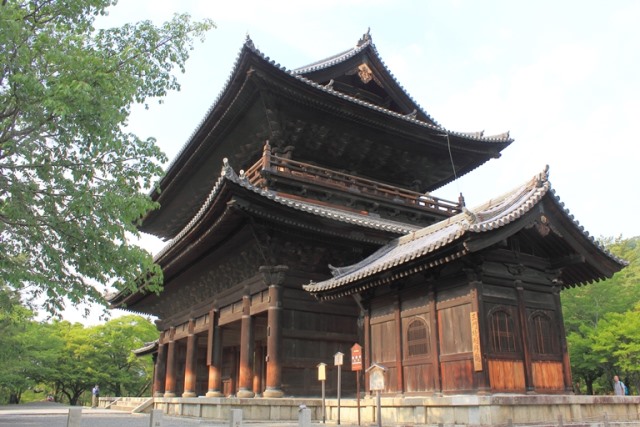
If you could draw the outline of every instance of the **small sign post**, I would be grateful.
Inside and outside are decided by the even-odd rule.
[[[362,347],[356,342],[351,349],[351,370],[356,372],[357,398],[357,413],[358,425],[362,424],[361,423],[360,410],[360,382],[359,380],[360,376],[360,372],[362,369]]]
[[[321,363],[317,365],[318,371],[318,380],[321,381],[322,397],[322,421],[324,425],[326,417],[325,402],[325,392],[326,370],[326,365],[325,363]]]
[[[337,366],[338,377],[337,388],[337,425],[340,425],[340,408],[341,386],[341,367],[343,364],[343,358],[344,354],[338,351],[334,356],[334,365]]]
[[[385,373],[387,370],[384,366],[374,363],[366,371],[369,375],[369,389],[372,391],[376,391],[376,412],[377,426],[382,427],[381,420],[381,408],[380,395],[381,391],[385,389]]]

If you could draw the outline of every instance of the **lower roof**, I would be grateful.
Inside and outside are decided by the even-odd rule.
[[[389,243],[367,258],[356,264],[334,270],[334,277],[325,281],[303,285],[304,289],[320,299],[331,299],[351,294],[389,282],[390,278],[389,272],[407,269],[423,258],[427,264],[425,268],[432,268],[486,248],[496,242],[490,238],[491,234],[519,221],[536,207],[544,203],[552,204],[537,218],[545,226],[570,231],[574,237],[560,235],[560,240],[564,240],[562,251],[572,251],[584,257],[584,261],[563,277],[563,286],[574,286],[607,278],[625,266],[626,262],[615,257],[584,231],[568,212],[551,189],[547,167],[544,171],[518,187],[473,209],[466,209],[461,213],[445,220],[398,238]],[[509,233],[516,234],[527,224],[510,228]],[[557,247],[560,241],[555,241]]]

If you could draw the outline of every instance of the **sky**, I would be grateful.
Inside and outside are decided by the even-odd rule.
[[[367,30],[388,69],[411,97],[445,129],[463,132],[484,130],[486,136],[509,131],[514,141],[501,155],[432,195],[455,201],[461,192],[470,209],[523,183],[549,165],[551,185],[565,206],[593,237],[628,237],[640,236],[640,181],[635,167],[640,167],[639,121],[640,102],[640,2],[620,0],[606,2],[591,0],[574,1],[358,0],[326,0],[322,2],[271,0],[246,0],[238,2],[201,0],[122,0],[97,24],[108,27],[148,19],[160,24],[177,12],[187,12],[195,19],[211,18],[217,27],[209,32],[204,43],[196,42],[184,74],[179,75],[181,90],[164,97],[162,105],[151,101],[149,109],[134,108],[128,128],[142,138],[153,136],[171,160],[188,140],[223,89],[247,35],[261,52],[290,70],[352,48]],[[140,243],[154,253],[163,248],[160,242],[146,236]]]

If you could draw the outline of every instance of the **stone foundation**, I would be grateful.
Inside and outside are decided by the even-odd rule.
[[[466,426],[471,427],[528,424],[547,425],[571,424],[602,425],[606,422],[612,425],[622,422],[640,424],[640,397],[549,395],[464,395],[424,397],[381,397],[382,424],[386,426]],[[229,419],[231,409],[242,409],[244,421],[297,421],[300,406],[304,405],[310,409],[312,421],[316,423],[322,421],[322,400],[314,398],[283,398],[279,399],[257,398],[246,399],[236,398],[201,398],[155,398],[153,408],[163,410],[164,414],[224,421]],[[342,398],[340,402],[340,419],[342,424],[357,424],[357,400]],[[361,425],[376,424],[376,399],[368,397],[360,400],[360,413]],[[325,399],[326,422],[334,425],[338,418],[337,399]]]

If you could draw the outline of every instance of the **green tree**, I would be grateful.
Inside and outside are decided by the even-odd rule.
[[[158,339],[159,334],[155,325],[145,318],[134,315],[127,315],[107,322],[92,329],[90,339],[94,355],[93,359],[97,361],[97,369],[94,374],[101,387],[102,393],[117,396],[141,396],[151,383],[153,372],[153,363],[150,357],[137,357],[132,351]]]
[[[627,386],[638,391],[640,384],[640,303],[635,308],[624,313],[608,313],[600,323],[597,332],[594,337],[592,351],[601,355],[601,359],[606,359],[613,365],[609,372],[609,379],[614,375],[618,375],[623,378]]]
[[[65,401],[72,405],[77,405],[85,391],[90,389],[95,378],[95,373],[100,369],[95,358],[95,351],[92,347],[95,343],[91,338],[90,329],[85,329],[81,323],[72,324],[66,321],[55,321],[50,326],[51,334],[64,343],[57,353],[55,362],[56,368],[47,379],[47,383],[51,384],[57,401]]]
[[[578,332],[583,325],[588,325],[592,328],[597,327],[598,323],[605,314],[612,312],[622,313],[633,308],[640,299],[640,252],[640,236],[628,239],[605,239],[603,243],[607,249],[616,256],[626,260],[629,264],[610,279],[580,287],[565,290],[561,293],[564,320],[567,333]]]
[[[0,353],[0,402],[20,403],[24,391],[37,389],[38,385],[47,382],[49,377],[55,372],[57,357],[62,346],[62,342],[50,334],[48,325],[33,321],[31,312],[21,305],[18,295],[7,292],[0,292],[0,334],[2,338],[2,349]]]
[[[612,365],[605,359],[603,360],[601,353],[597,353],[592,350],[595,330],[587,325],[583,325],[579,332],[570,332],[567,338],[569,348],[569,352],[571,356],[571,367],[574,380],[581,388],[584,387],[587,394],[592,395],[597,391],[594,387],[595,382],[606,372],[610,371]]]
[[[607,239],[603,242],[609,251],[629,263],[623,270],[617,273],[610,279],[580,287],[562,291],[562,306],[574,380],[582,383],[589,394],[611,391],[611,377],[616,374],[632,375],[637,388],[640,384],[635,370],[627,366],[627,362],[638,362],[632,353],[634,346],[632,333],[625,326],[635,324],[633,308],[640,300],[640,236],[628,239]],[[628,349],[624,354],[620,349]]]
[[[125,130],[132,105],[163,96],[170,90],[180,89],[173,70],[183,70],[194,41],[214,26],[211,21],[192,22],[188,15],[178,15],[159,27],[147,21],[110,29],[94,29],[94,20],[117,1],[113,0],[5,0],[0,3],[0,277],[4,285],[21,292],[54,315],[64,307],[66,297],[73,304],[88,302],[105,303],[102,291],[107,284],[120,290],[134,289],[136,280],[146,278],[149,291],[159,291],[161,284],[161,270],[153,264],[150,254],[129,243],[129,236],[138,234],[135,224],[147,212],[155,207],[146,193],[162,172],[161,163],[166,160],[152,138],[142,139]]]
[[[24,376],[22,372],[22,365],[20,359],[21,351],[22,347],[21,338],[25,325],[32,316],[32,313],[21,305],[19,295],[15,292],[2,289],[0,292],[0,336],[2,336],[3,348],[0,352],[0,399],[5,402],[18,403],[22,392],[30,383],[29,379]]]

